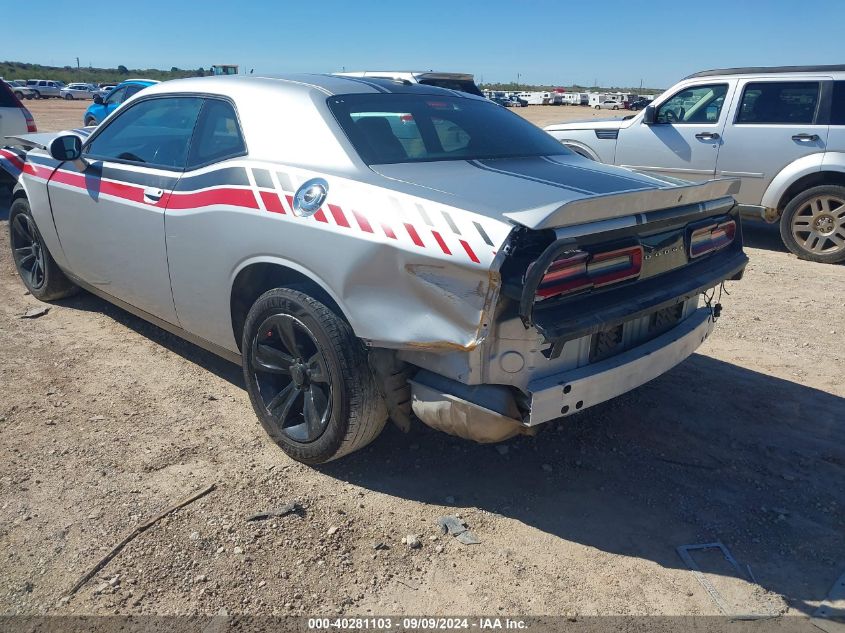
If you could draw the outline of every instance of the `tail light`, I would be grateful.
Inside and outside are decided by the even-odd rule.
[[[733,219],[716,224],[713,224],[696,229],[690,234],[689,249],[690,258],[696,258],[719,250],[731,244],[734,240],[736,233],[736,223]]]
[[[567,252],[549,265],[535,293],[535,299],[539,301],[553,297],[577,293],[618,283],[639,277],[642,268],[643,248],[639,245],[593,254],[581,250]]]
[[[24,115],[27,126],[27,133],[33,133],[38,131],[33,117],[29,110],[21,104],[20,108]]]

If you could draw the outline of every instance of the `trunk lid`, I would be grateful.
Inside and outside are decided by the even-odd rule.
[[[702,202],[730,195],[738,188],[738,181],[714,180],[698,184],[637,173],[629,170],[597,163],[576,155],[555,156],[463,161],[444,161],[374,165],[372,169],[385,178],[427,189],[424,196],[440,203],[459,207],[499,220],[505,220],[533,229],[555,228]]]

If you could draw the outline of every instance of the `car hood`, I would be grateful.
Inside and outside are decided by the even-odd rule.
[[[617,130],[630,125],[630,119],[613,118],[615,119],[589,119],[578,121],[570,121],[563,123],[557,123],[548,125],[543,128],[545,131],[574,130],[592,129]]]
[[[556,156],[464,161],[445,161],[376,165],[371,169],[393,183],[386,186],[406,191],[442,204],[461,208],[493,218],[538,229],[570,225],[716,199],[734,193],[736,181],[716,180],[694,185],[681,181],[665,179],[591,161],[576,154]]]

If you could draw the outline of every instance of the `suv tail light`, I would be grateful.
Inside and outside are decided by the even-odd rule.
[[[732,243],[736,234],[736,223],[733,219],[716,224],[713,224],[696,229],[690,234],[689,249],[690,258],[696,258],[716,251],[726,247]]]
[[[535,300],[542,300],[557,296],[572,294],[610,285],[639,277],[642,268],[643,248],[638,245],[605,252],[592,254],[581,250],[567,252],[550,264],[542,278],[535,293]]]
[[[20,107],[24,115],[26,121],[28,133],[33,133],[38,131],[33,117],[29,110],[22,105]]]

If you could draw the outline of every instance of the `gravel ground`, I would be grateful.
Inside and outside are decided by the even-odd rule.
[[[218,612],[262,614],[422,614],[511,613],[579,616],[593,614],[718,614],[717,607],[676,553],[677,545],[722,541],[757,582],[739,578],[717,558],[704,553],[695,556],[733,612],[811,613],[845,567],[845,398],[843,336],[845,329],[845,267],[804,263],[787,253],[770,227],[746,228],[751,262],[745,280],[730,284],[716,332],[697,353],[668,374],[631,393],[546,428],[536,438],[518,438],[498,446],[475,445],[417,426],[407,436],[390,426],[372,446],[337,463],[314,469],[290,461],[267,439],[253,415],[237,368],[86,293],[56,304],[41,318],[23,321],[19,316],[38,304],[17,279],[7,246],[0,247],[0,540],[0,614],[177,614]],[[135,527],[173,503],[214,482],[218,489],[143,532],[70,600],[62,599],[79,577]],[[436,522],[444,513],[462,516],[481,543],[467,546],[439,533]],[[297,500],[302,513],[250,523],[247,517]],[[42,129],[50,128],[41,109],[82,108],[78,103],[30,102]],[[6,240],[8,200],[0,202],[0,237]],[[402,542],[414,534],[418,548]]]

